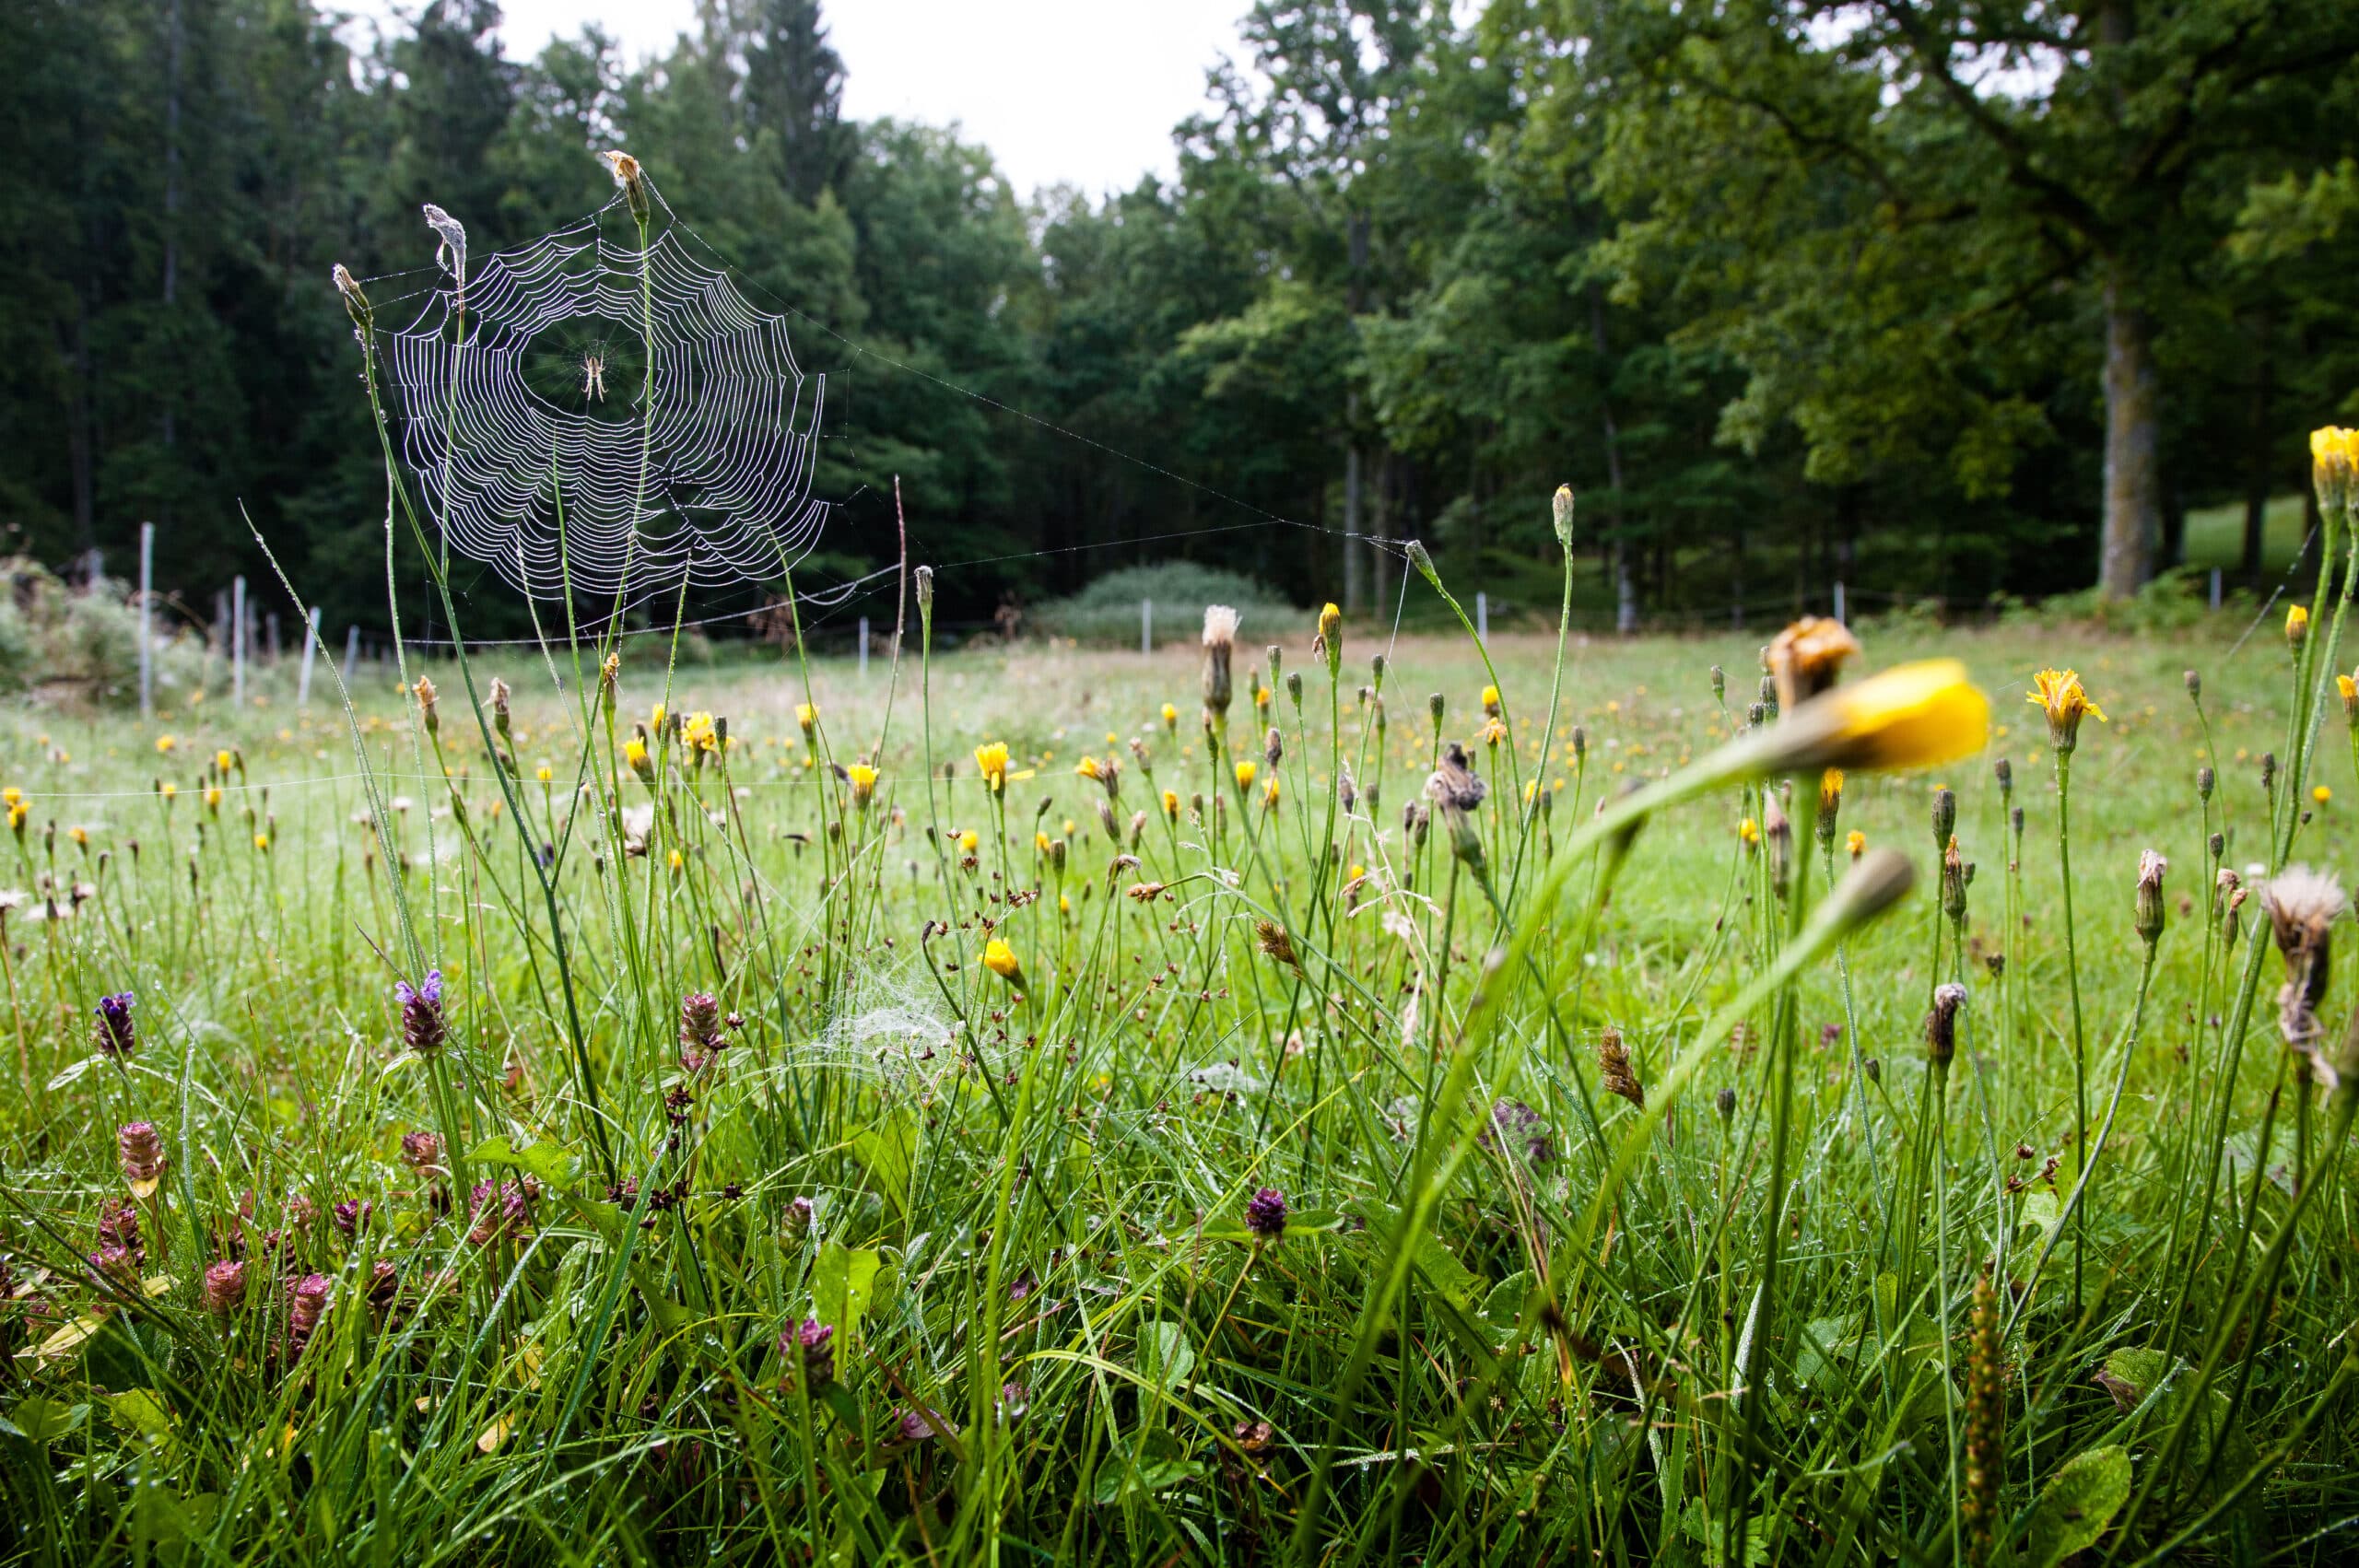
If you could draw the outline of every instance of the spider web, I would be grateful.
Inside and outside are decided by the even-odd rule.
[[[635,603],[671,590],[776,580],[816,542],[830,508],[812,496],[827,378],[800,369],[782,317],[756,310],[726,274],[695,261],[670,228],[651,240],[644,257],[647,319],[642,321],[642,257],[637,244],[610,242],[592,219],[468,265],[464,228],[429,206],[442,275],[412,325],[387,336],[385,359],[399,406],[400,449],[450,546],[535,599]]]

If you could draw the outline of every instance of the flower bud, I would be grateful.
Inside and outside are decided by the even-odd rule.
[[[1552,498],[1552,524],[1560,546],[1568,552],[1572,548],[1576,501],[1575,494],[1569,485],[1560,485]]]
[[[2198,766],[2196,774],[2196,787],[2201,800],[2208,804],[2215,790],[2216,778],[2213,768],[2207,764]]]
[[[1925,1020],[1924,1034],[1929,1060],[1938,1069],[1945,1070],[1954,1056],[1956,1017],[1967,996],[1963,985],[1950,982],[1936,989],[1931,1010]]]
[[[1931,819],[1934,845],[1938,853],[1950,844],[1954,837],[1956,819],[1956,799],[1954,793],[1945,786],[1940,786],[1933,790]]]
[[[2136,888],[2134,925],[2138,934],[2150,947],[2158,940],[2165,925],[2163,882],[2167,867],[2167,860],[2151,848],[2142,853]]]

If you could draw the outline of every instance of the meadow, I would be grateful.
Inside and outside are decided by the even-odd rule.
[[[7,1562],[2335,1562],[2353,1539],[2353,1207],[2336,890],[2286,869],[2348,863],[2359,750],[2331,675],[2340,614],[2325,603],[2305,640],[2224,618],[2168,642],[2046,628],[1860,627],[1858,656],[1790,658],[1778,694],[1755,636],[1611,642],[1531,633],[1388,640],[1382,627],[1248,618],[1218,679],[1198,646],[1145,655],[1041,644],[926,652],[916,611],[898,665],[778,655],[674,667],[661,636],[601,649],[494,649],[357,677],[348,714],[325,678],[299,711],[285,671],[261,674],[247,704],[176,686],[154,717],[27,708],[0,720],[8,1094],[0,1118],[0,1484]],[[2035,673],[2071,667],[2103,716],[2077,714],[2067,797]]]

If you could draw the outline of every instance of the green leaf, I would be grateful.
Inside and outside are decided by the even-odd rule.
[[[874,1284],[881,1265],[880,1254],[873,1249],[848,1250],[840,1242],[830,1240],[823,1246],[814,1266],[811,1282],[816,1318],[835,1329],[846,1343],[855,1337],[873,1294]]]
[[[566,1190],[579,1184],[583,1164],[579,1156],[548,1141],[538,1141],[519,1151],[506,1136],[494,1136],[471,1150],[469,1160],[512,1167],[526,1172],[551,1188]]]
[[[1151,1320],[1142,1325],[1137,1335],[1137,1352],[1140,1373],[1152,1387],[1170,1389],[1182,1384],[1196,1364],[1196,1356],[1180,1325],[1166,1320]]]
[[[851,1152],[886,1196],[903,1215],[908,1213],[910,1185],[914,1163],[915,1128],[910,1117],[898,1112],[863,1129],[851,1140]]]
[[[1537,1284],[1539,1277],[1532,1270],[1525,1269],[1510,1275],[1495,1285],[1485,1299],[1480,1315],[1496,1328],[1504,1328],[1510,1327],[1519,1320],[1528,1299]]]
[[[170,1416],[151,1392],[143,1388],[133,1388],[114,1397],[108,1401],[110,1414],[118,1424],[152,1445],[163,1445],[172,1436],[173,1425]]]
[[[71,1433],[81,1425],[90,1410],[88,1404],[68,1405],[37,1396],[27,1396],[0,1420],[0,1428],[38,1445],[46,1445]]]
[[[1461,1312],[1471,1311],[1483,1284],[1429,1230],[1420,1234],[1411,1253],[1415,1272],[1430,1286]],[[1362,1211],[1379,1258],[1392,1247],[1402,1217],[1397,1211],[1371,1204]]]
[[[2077,1455],[2058,1470],[2042,1491],[2033,1513],[2029,1529],[2027,1568],[2049,1568],[2095,1543],[2127,1500],[2131,1485],[2131,1466],[2127,1449],[2115,1445]]]

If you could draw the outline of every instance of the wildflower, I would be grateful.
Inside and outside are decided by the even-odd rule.
[[[781,1332],[778,1340],[781,1356],[797,1371],[804,1392],[816,1394],[835,1382],[835,1352],[832,1343],[834,1328],[807,1316],[799,1326]]]
[[[1201,639],[1205,654],[1202,685],[1203,703],[1208,725],[1223,725],[1232,699],[1231,656],[1239,617],[1238,611],[1226,605],[1212,605],[1205,608]]]
[[[607,165],[617,187],[623,191],[627,206],[636,223],[643,227],[649,222],[651,215],[651,202],[641,167],[636,158],[618,150],[606,150],[598,155]]]
[[[1828,768],[1823,771],[1820,783],[1818,810],[1815,821],[1815,837],[1822,846],[1831,845],[1837,827],[1845,776],[1840,768]]]
[[[366,1200],[345,1199],[334,1204],[331,1211],[331,1219],[336,1229],[347,1237],[355,1236],[367,1226],[373,1213],[373,1204]]]
[[[270,838],[268,833],[259,832],[253,837],[253,845],[256,850],[266,854],[270,848]]]
[[[1473,771],[1462,746],[1453,742],[1445,749],[1440,766],[1428,780],[1426,793],[1440,808],[1455,855],[1480,873],[1485,862],[1480,833],[1470,815],[1486,797],[1486,785]]]
[[[2347,722],[2354,731],[2359,731],[2359,682],[2352,675],[2338,673],[2335,678],[2338,690],[2344,710]]]
[[[1937,786],[1932,793],[1931,805],[1931,825],[1933,842],[1938,852],[1954,839],[1956,816],[1956,799],[1954,793],[1945,786]]]
[[[1329,665],[1332,678],[1339,672],[1343,650],[1340,631],[1343,614],[1335,603],[1329,602],[1323,605],[1318,618],[1318,632],[1314,644],[1314,652],[1323,655]]]
[[[406,1049],[420,1057],[431,1057],[440,1052],[447,1041],[447,1030],[443,1015],[442,977],[440,969],[429,970],[421,984],[414,988],[405,981],[396,981],[393,993],[401,1010],[402,1033]]]
[[[1496,685],[1485,685],[1480,695],[1480,704],[1486,716],[1496,720],[1500,714],[1500,695]]]
[[[2347,499],[2359,462],[2359,431],[2328,425],[2313,430],[2310,436],[2314,485],[2320,509],[2330,520]]]
[[[1756,848],[1760,841],[1760,830],[1756,820],[1749,816],[1740,820],[1737,831],[1741,843],[1748,849]]]
[[[2101,708],[2089,698],[2076,672],[2069,669],[2059,671],[2049,667],[2035,673],[2035,687],[2026,699],[2045,710],[2053,749],[2062,755],[2073,752],[2083,714],[2093,715],[2101,722],[2108,721]]]
[[[535,768],[535,780],[545,785],[552,782],[555,775],[551,764],[544,762]]]
[[[1281,778],[1274,775],[1263,785],[1262,803],[1265,811],[1273,810],[1279,802],[1281,789]]]
[[[430,736],[439,731],[438,693],[429,676],[421,674],[412,689],[425,728]],[[228,771],[228,753],[224,752],[221,766],[224,773]]]
[[[680,1059],[684,1069],[693,1075],[716,1058],[729,1042],[722,1028],[723,1022],[718,1001],[710,993],[699,991],[686,996],[681,1002],[678,1036],[682,1049]]]
[[[1860,652],[1860,643],[1841,622],[1824,617],[1805,616],[1782,630],[1766,650],[1766,663],[1774,683],[1779,713],[1791,713],[1806,700],[1834,686],[1845,661]]]
[[[1486,1152],[1496,1153],[1510,1149],[1533,1164],[1553,1160],[1555,1152],[1547,1128],[1538,1111],[1523,1102],[1504,1098],[1495,1101],[1485,1125],[1476,1134],[1477,1144]]]
[[[1256,923],[1256,944],[1263,954],[1277,962],[1299,972],[1301,968],[1299,958],[1285,930],[1274,921],[1263,919]]]
[[[133,1012],[135,999],[132,991],[103,996],[95,1009],[97,1023],[94,1032],[94,1042],[100,1052],[118,1060],[131,1057],[136,1047],[135,1024]]]
[[[1931,1010],[1925,1020],[1924,1032],[1929,1059],[1936,1068],[1945,1069],[1954,1055],[1956,1017],[1966,998],[1966,989],[1961,985],[1950,981],[1936,989]]]
[[[973,754],[979,773],[991,792],[995,795],[1003,794],[1005,787],[1009,758],[1009,748],[1004,742],[992,742],[975,747]]]
[[[2284,634],[2290,649],[2298,651],[2306,639],[2309,619],[2309,613],[2306,607],[2297,603],[2289,607],[2284,625]]]
[[[1180,802],[1176,790],[1167,789],[1162,791],[1162,804],[1166,818],[1176,823]]]
[[[2315,1011],[2325,997],[2330,976],[2330,955],[2331,927],[2345,912],[2347,901],[2339,882],[2330,874],[2295,864],[2280,872],[2263,889],[2263,907],[2286,968],[2286,981],[2279,999],[2281,1032],[2287,1045],[2309,1057],[2322,1080],[2331,1088],[2338,1077],[2319,1052],[2318,1041],[2323,1032]]]
[[[159,1132],[152,1122],[141,1120],[123,1124],[118,1129],[118,1157],[123,1176],[134,1196],[143,1199],[152,1196],[160,1183],[166,1158]]]
[[[2314,803],[2322,807],[2328,804],[2331,798],[2331,791],[2329,786],[2322,783],[2313,787],[2311,793]]]
[[[169,733],[158,735],[155,742],[155,747],[158,754],[168,755],[172,752],[176,744],[175,737]]]
[[[331,1282],[325,1275],[311,1273],[289,1286],[289,1305],[287,1331],[291,1358],[299,1359],[314,1336],[329,1305]]]
[[[373,309],[363,289],[345,264],[338,262],[331,267],[331,282],[339,293],[358,333],[367,333],[373,326]]]
[[[986,942],[981,960],[986,967],[1014,987],[1020,989],[1026,984],[1021,965],[1014,952],[1005,942],[993,937]]]
[[[215,768],[217,775],[226,779],[231,773],[236,762],[235,755],[229,748],[222,748],[216,753]],[[421,677],[420,684],[426,690],[421,700],[430,706],[433,700],[433,691],[430,680]]]
[[[1176,735],[1176,728],[1180,712],[1174,704],[1167,702],[1162,705],[1160,712],[1163,722],[1168,733]]]
[[[1761,832],[1766,849],[1771,885],[1774,894],[1781,900],[1786,897],[1790,887],[1792,828],[1790,819],[1774,797],[1766,802]]]
[[[979,836],[974,829],[966,829],[957,834],[957,846],[962,855],[970,857],[976,854],[979,844]]]
[[[1573,539],[1576,499],[1575,493],[1569,485],[1561,485],[1552,496],[1552,526],[1561,548],[1569,552]]]
[[[722,727],[710,711],[699,710],[689,714],[680,726],[682,742],[691,754],[700,757],[718,754],[721,749]]]
[[[627,765],[642,782],[651,787],[654,782],[654,772],[648,743],[642,739],[635,735],[626,741],[624,753]]]
[[[247,1265],[239,1259],[222,1259],[212,1264],[205,1270],[202,1279],[200,1301],[205,1311],[218,1316],[225,1316],[236,1310],[243,1302],[247,1286]]]
[[[1234,771],[1237,786],[1240,791],[1250,790],[1257,772],[1257,765],[1250,758],[1237,762]]]
[[[1758,775],[1824,768],[1887,768],[1931,766],[1970,755],[1984,746],[1988,732],[1989,703],[1967,679],[1963,665],[1954,660],[1935,660],[1903,665],[1805,702],[1770,728],[1759,731],[1731,755],[1731,767]]]
[[[1620,1030],[1609,1024],[1601,1035],[1598,1051],[1602,1085],[1608,1092],[1643,1109],[1645,1105],[1644,1088],[1636,1079]]]
[[[878,777],[877,769],[864,763],[856,762],[845,768],[845,776],[851,787],[852,803],[855,809],[865,810],[871,802]]]
[[[893,1412],[894,1428],[898,1443],[911,1445],[951,1433],[952,1427],[940,1411],[922,1407],[911,1410],[897,1408]]]
[[[1274,1242],[1282,1238],[1287,1221],[1287,1205],[1284,1193],[1273,1188],[1262,1188],[1246,1202],[1245,1222],[1249,1229],[1263,1243]]]
[[[2167,869],[2167,860],[2154,849],[2148,848],[2142,853],[2136,886],[2134,927],[2138,934],[2151,948],[2164,930],[2165,919],[2163,880]]]
[[[442,1141],[439,1134],[430,1130],[419,1130],[404,1134],[401,1140],[401,1157],[405,1164],[420,1173],[429,1173],[439,1168],[442,1156]]]
[[[1942,906],[1944,916],[1955,925],[1962,926],[1966,915],[1966,891],[1974,876],[1975,866],[1963,859],[1956,839],[1953,834],[1943,849],[1942,864]]]
[[[488,1179],[475,1184],[470,1197],[470,1242],[482,1246],[504,1236],[514,1237],[529,1234],[532,1225],[525,1192],[516,1182],[503,1179]]]

